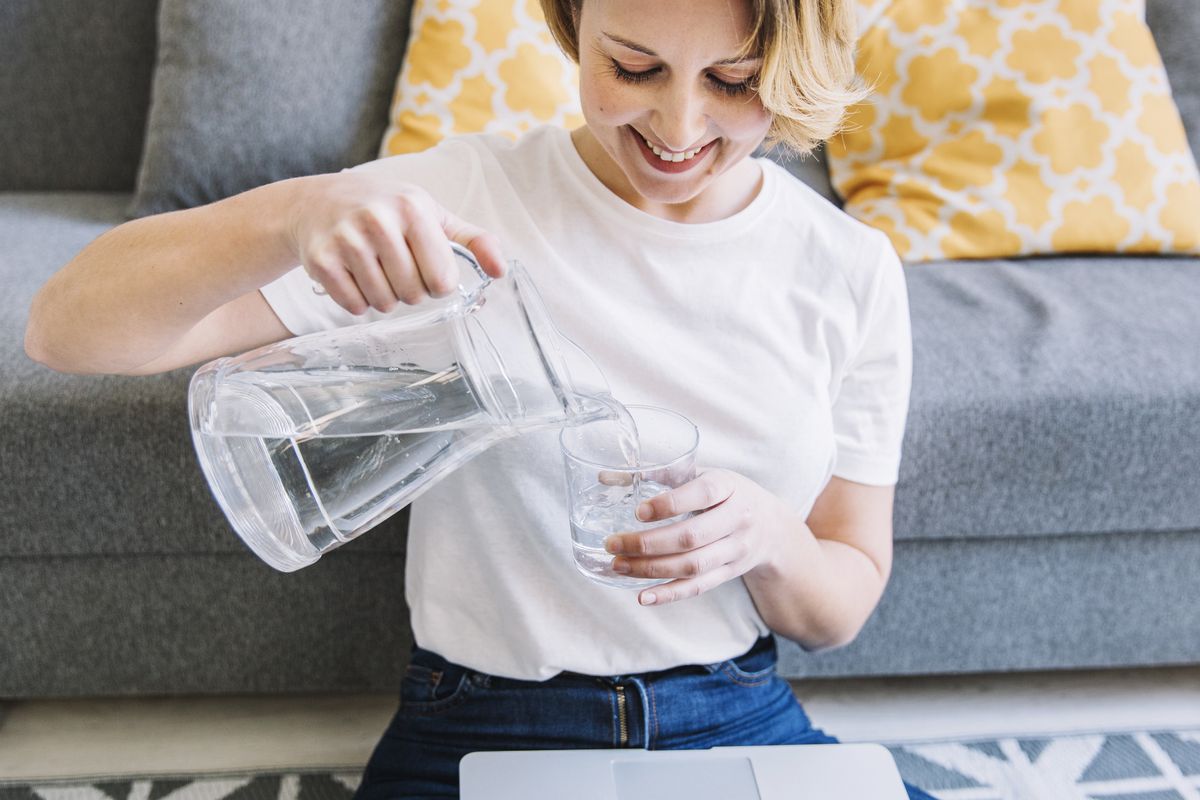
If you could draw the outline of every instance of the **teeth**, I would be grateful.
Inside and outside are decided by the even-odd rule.
[[[681,152],[666,151],[658,147],[643,137],[647,145],[661,160],[669,162],[679,162],[685,160],[691,160],[702,148]]]

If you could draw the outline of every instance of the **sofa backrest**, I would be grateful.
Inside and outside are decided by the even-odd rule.
[[[73,0],[5,0],[0,3],[0,190],[51,190],[74,189],[128,191],[133,187],[141,151],[155,57],[157,0],[107,0],[100,2]]]
[[[155,58],[158,0],[107,0],[98,3],[75,0],[5,0],[0,3],[0,190],[88,190],[131,191],[135,183],[145,130]],[[1200,151],[1200,27],[1200,5],[1194,0],[1148,0],[1147,16],[1165,63],[1194,153]],[[811,164],[805,165],[803,178],[811,180]]]

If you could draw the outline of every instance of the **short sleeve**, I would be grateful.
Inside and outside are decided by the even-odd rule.
[[[478,158],[473,147],[460,139],[448,139],[427,151],[390,157],[364,163],[354,167],[349,171],[371,171],[393,176],[398,183],[416,184],[427,190],[440,205],[456,213],[462,205],[479,173]],[[385,313],[372,308],[360,315],[354,315],[326,295],[317,293],[321,286],[312,280],[302,266],[298,266],[260,288],[260,292],[285,327],[295,336],[328,329],[372,322],[406,313],[420,307],[401,304],[393,311]]]
[[[897,482],[911,387],[912,353],[908,295],[901,263],[894,250],[883,236],[870,237],[881,244],[866,288],[856,297],[859,324],[856,346],[850,350],[832,408],[835,441],[837,449],[833,474],[848,480],[871,485],[891,485]]]

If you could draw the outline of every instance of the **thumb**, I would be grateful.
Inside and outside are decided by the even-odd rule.
[[[443,230],[449,239],[471,250],[486,273],[494,278],[500,278],[506,273],[507,267],[502,254],[498,237],[462,219],[448,211],[444,211],[442,223]]]

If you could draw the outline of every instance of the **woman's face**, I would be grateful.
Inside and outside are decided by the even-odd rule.
[[[602,151],[584,159],[603,182],[634,205],[665,217],[681,216],[660,208],[674,204],[702,205],[708,188],[718,189],[763,141],[772,119],[749,84],[761,65],[761,58],[738,58],[752,27],[747,0],[584,0],[579,22],[580,91],[587,132]]]

